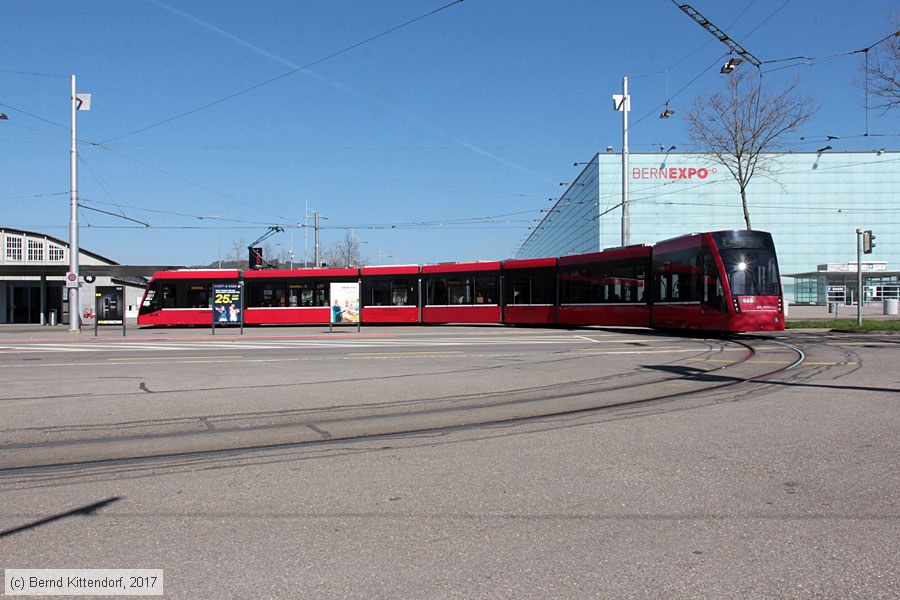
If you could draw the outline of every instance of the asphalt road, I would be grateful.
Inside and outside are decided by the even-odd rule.
[[[900,587],[900,452],[899,336],[792,333],[736,341],[670,337],[640,330],[559,330],[455,327],[378,329],[331,334],[312,330],[254,330],[241,338],[194,330],[130,332],[127,340],[0,334],[0,470],[0,568],[163,568],[167,598],[309,597],[328,598],[895,598]],[[106,501],[89,515],[72,512]]]

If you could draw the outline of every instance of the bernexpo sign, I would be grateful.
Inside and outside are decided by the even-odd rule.
[[[660,179],[670,179],[674,180],[685,179],[698,179],[703,180],[709,177],[709,175],[717,172],[716,168],[675,167],[663,168],[643,167],[643,168],[632,168],[632,179],[639,179],[651,180]]]

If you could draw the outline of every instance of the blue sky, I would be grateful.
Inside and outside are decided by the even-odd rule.
[[[69,74],[76,74],[79,92],[92,94],[92,110],[78,113],[79,195],[86,205],[151,224],[151,228],[93,211],[80,211],[81,246],[129,264],[205,264],[218,259],[221,230],[223,259],[278,224],[288,229],[268,239],[274,250],[304,258],[304,206],[323,214],[321,242],[324,248],[353,231],[371,264],[506,259],[580,168],[598,150],[621,147],[621,115],[613,110],[611,98],[627,75],[632,99],[630,151],[657,151],[660,146],[691,150],[683,116],[693,97],[723,85],[719,70],[728,50],[668,0],[635,0],[631,2],[509,0],[267,1],[84,0],[80,2],[11,0],[0,23],[0,110],[10,117],[0,123],[0,225],[44,232],[68,240],[69,138]],[[801,55],[823,59],[776,71],[786,63],[764,65],[767,80],[777,87],[799,76],[803,91],[812,95],[821,108],[792,146],[799,151],[816,151],[830,134],[834,150],[897,149],[899,115],[865,110],[863,92],[855,85],[863,54],[836,56],[871,45],[889,31],[888,15],[897,5],[887,0],[858,2],[798,0],[691,1],[692,6],[763,62]],[[664,121],[657,117],[667,99],[677,115]],[[312,260],[312,232],[306,250]]]

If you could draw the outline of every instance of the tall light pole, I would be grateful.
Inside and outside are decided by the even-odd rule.
[[[314,267],[319,268],[321,264],[320,261],[320,255],[319,232],[320,229],[319,222],[320,219],[327,219],[327,217],[320,215],[317,211],[314,213],[315,243],[315,263]]]
[[[304,226],[304,268],[308,268],[308,227],[309,213],[308,198],[305,201]]]
[[[76,114],[78,110],[90,110],[90,94],[76,94],[76,76],[71,74],[71,139],[70,162],[70,236],[69,249],[70,259],[67,280],[69,303],[69,333],[81,333],[79,256],[80,252],[79,243],[78,213],[77,172],[77,149]]]
[[[630,242],[630,235],[628,173],[628,113],[630,109],[630,98],[628,94],[628,78],[623,76],[623,93],[620,95],[613,95],[616,110],[623,112],[623,136],[622,159],[622,212],[621,235],[621,246],[627,246]]]

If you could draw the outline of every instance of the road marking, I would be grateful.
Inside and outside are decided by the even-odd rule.
[[[132,357],[110,358],[106,359],[109,361],[141,361],[164,360],[170,361],[185,360],[197,360],[220,359],[238,359],[243,357],[240,355],[226,355],[221,356],[176,356],[154,357]]]
[[[727,363],[729,364],[737,362],[733,360],[717,359],[695,358],[690,358],[687,360],[694,361],[704,362],[723,363]]]
[[[596,352],[601,352],[631,350],[650,351],[668,349],[681,349],[681,346],[658,346],[640,347],[631,346],[627,347],[614,348],[606,347],[582,348],[575,348],[571,350],[575,351]]]
[[[407,352],[372,352],[352,353],[348,353],[348,356],[374,356],[397,355],[441,355],[464,354],[464,351],[411,351]]]
[[[813,362],[805,361],[801,364],[806,365],[827,366],[850,365],[858,365],[858,362]]]
[[[897,346],[898,344],[897,342],[877,341],[870,341],[866,342],[854,342],[832,343],[828,343],[825,345],[838,346],[843,346],[876,345]]]
[[[749,360],[745,362],[751,363],[764,364],[793,364],[794,361],[786,361],[764,360]]]

